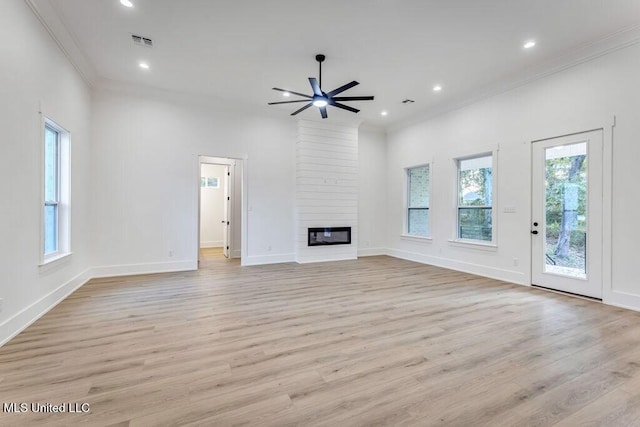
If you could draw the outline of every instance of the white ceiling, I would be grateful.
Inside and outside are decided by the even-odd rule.
[[[346,102],[362,111],[357,115],[368,124],[384,127],[454,107],[471,99],[503,89],[602,52],[620,43],[637,39],[640,20],[640,0],[322,0],[132,0],[134,8],[124,8],[118,0],[31,0],[37,9],[52,9],[63,24],[59,29],[45,13],[43,18],[87,76],[96,76],[95,85],[117,82],[214,97],[234,104],[286,116],[302,105],[266,106],[266,102],[283,100],[282,96],[270,88],[280,87],[311,94],[307,77],[317,77],[316,53],[323,53],[328,57],[323,66],[323,90],[327,91],[355,79],[361,84],[341,95],[375,95],[375,102]],[[129,36],[133,33],[153,38],[155,46],[151,49],[134,45]],[[329,107],[329,120],[354,115]],[[522,43],[535,38],[537,46],[525,51]],[[152,69],[145,71],[137,67],[140,60],[148,61]],[[300,115],[311,117],[319,116],[317,109],[311,108]],[[435,83],[443,86],[441,93],[433,93]],[[401,104],[406,97],[415,100],[413,104]],[[381,110],[388,110],[388,116],[380,117]]]

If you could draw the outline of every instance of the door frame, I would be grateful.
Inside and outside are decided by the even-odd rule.
[[[529,287],[533,285],[533,267],[532,236],[529,231],[534,218],[533,205],[533,143],[560,137],[568,136],[601,129],[603,133],[602,168],[602,296],[602,302],[611,305],[627,308],[634,309],[628,302],[630,295],[612,289],[612,235],[613,227],[612,223],[613,197],[613,156],[616,115],[608,115],[597,120],[587,120],[581,125],[583,121],[578,120],[576,125],[569,128],[562,126],[554,132],[547,132],[530,137],[525,140],[529,150],[529,173],[530,187],[528,228],[527,233],[529,235],[528,256],[529,263],[528,280]],[[632,303],[640,307],[640,297]]]
[[[602,234],[604,230],[602,219],[602,202],[603,192],[602,165],[603,143],[604,133],[602,128],[532,142],[531,175],[532,183],[531,204],[532,220],[538,223],[529,225],[532,229],[531,246],[531,283],[537,287],[568,293],[595,299],[602,300],[603,296],[602,264],[603,260],[602,245]],[[547,264],[545,260],[546,224],[545,205],[546,207],[545,174],[542,169],[545,164],[545,156],[549,147],[562,147],[584,143],[587,157],[587,212],[585,266],[587,274],[584,278],[573,277],[562,273],[545,271]]]
[[[194,237],[195,259],[196,269],[199,269],[200,252],[201,191],[200,184],[201,164],[215,164],[229,166],[229,169],[234,171],[230,178],[234,181],[239,178],[240,180],[240,224],[236,224],[233,220],[230,230],[239,230],[241,234],[240,243],[240,255],[241,265],[244,265],[247,254],[247,164],[247,158],[222,157],[210,155],[201,155],[194,155],[195,185],[194,202],[195,218]],[[236,203],[230,203],[229,208],[231,215],[235,214],[234,207]],[[230,185],[233,192],[237,192],[232,181]],[[230,244],[230,251],[237,251],[237,249]],[[240,175],[238,176],[238,167],[240,167]]]

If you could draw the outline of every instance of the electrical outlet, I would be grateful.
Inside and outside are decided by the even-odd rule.
[[[268,246],[267,247],[267,251],[272,251],[272,246],[270,245]]]
[[[519,259],[517,258],[513,258],[513,266],[517,267],[519,264]]]
[[[173,257],[173,251],[171,250],[169,250],[168,255],[169,257]]]
[[[0,312],[4,311],[3,310],[3,300],[4,299],[0,298]]]

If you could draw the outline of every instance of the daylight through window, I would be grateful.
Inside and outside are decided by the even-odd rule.
[[[424,165],[407,169],[407,181],[408,185],[407,206],[407,234],[415,236],[426,237],[430,236],[429,217],[429,197],[430,175],[430,169],[429,165]]]
[[[491,242],[493,238],[492,222],[493,200],[493,156],[490,154],[477,157],[458,160],[458,239],[478,240]]]

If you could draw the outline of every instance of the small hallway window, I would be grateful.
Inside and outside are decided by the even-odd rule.
[[[51,120],[45,118],[43,149],[43,192],[42,251],[43,263],[47,263],[70,253],[70,205],[69,184],[70,172],[69,149],[69,133]]]

